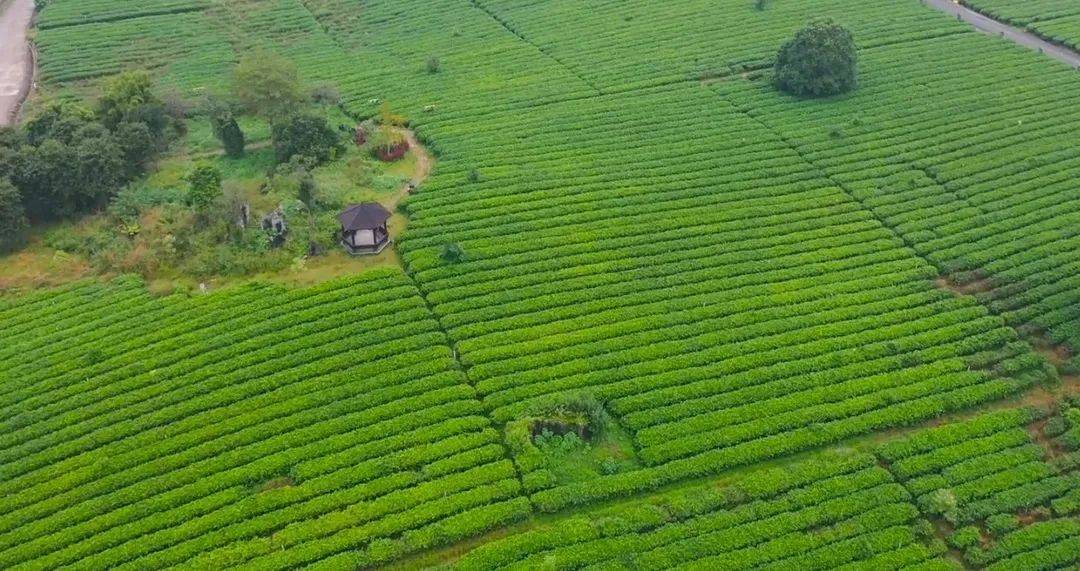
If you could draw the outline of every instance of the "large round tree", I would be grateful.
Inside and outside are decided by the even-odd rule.
[[[820,20],[813,22],[798,32],[796,36],[782,47],[778,55],[775,67],[775,81],[781,90],[803,97],[824,97],[848,92],[857,86],[857,51],[852,35],[845,29],[830,20]]]

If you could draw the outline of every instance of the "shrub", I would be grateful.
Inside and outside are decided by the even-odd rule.
[[[979,529],[973,526],[968,526],[956,530],[949,538],[949,542],[952,546],[962,550],[979,545],[981,540],[981,535]]]
[[[222,195],[222,174],[217,168],[211,165],[203,164],[195,167],[192,172],[187,175],[186,179],[189,185],[188,201],[191,205],[200,210],[206,210],[216,199]]]
[[[312,158],[319,164],[333,160],[344,148],[338,132],[332,128],[324,117],[305,114],[299,114],[274,124],[272,131],[272,139],[277,161],[283,164],[298,155]]]
[[[795,37],[781,48],[775,66],[775,80],[779,89],[799,96],[822,97],[846,93],[857,86],[857,53],[853,38],[847,30],[828,19],[813,22],[797,33]]]
[[[1010,532],[1020,528],[1020,523],[1015,515],[1007,514],[996,514],[988,517],[986,521],[987,529],[996,536],[1001,537]]]
[[[943,517],[950,522],[955,523],[959,517],[957,497],[954,492],[948,489],[938,489],[926,498],[926,508],[932,514]]]
[[[430,56],[426,63],[426,67],[429,74],[434,74],[438,73],[441,69],[441,62],[439,58],[435,56]]]
[[[25,243],[28,224],[22,202],[22,198],[18,190],[5,178],[0,178],[0,253],[6,253],[22,247]]]
[[[448,263],[455,264],[464,261],[466,258],[466,254],[462,247],[455,243],[445,244],[442,250],[440,256],[442,260]]]

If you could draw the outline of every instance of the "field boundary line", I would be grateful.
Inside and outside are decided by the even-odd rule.
[[[482,12],[502,26],[505,30],[512,34],[520,40],[532,47],[570,73],[583,83],[589,87],[599,95],[603,95],[604,91],[598,86],[588,79],[582,74],[563,62],[559,59],[530,40],[521,33],[517,31],[504,20],[482,4],[479,0],[469,0],[471,5]]]
[[[977,30],[986,34],[997,35],[1016,44],[1035,51],[1067,64],[1080,70],[1080,52],[1047,39],[1041,35],[1001,20],[973,8],[965,1],[955,2],[951,0],[922,0],[923,4],[946,14],[953,15]]]

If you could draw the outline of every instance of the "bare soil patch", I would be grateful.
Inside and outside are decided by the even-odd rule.
[[[980,277],[972,281],[961,284],[945,276],[941,276],[936,279],[934,283],[938,288],[952,293],[958,296],[971,295],[976,295],[992,291],[995,287],[993,280],[988,277]]]
[[[260,486],[257,491],[260,493],[278,489],[295,487],[295,482],[291,477],[285,476],[280,477],[269,480]]]

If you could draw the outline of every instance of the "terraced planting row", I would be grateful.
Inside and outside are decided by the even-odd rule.
[[[970,566],[995,570],[1073,568],[1080,560],[1080,451],[1080,409],[1066,408],[1062,414],[1029,426],[1047,413],[1039,410],[1018,409],[992,413],[967,421],[930,429],[880,447],[879,454],[925,512],[946,522],[950,544],[963,552]],[[1038,444],[1032,436],[1049,440]]]
[[[37,25],[40,29],[44,29],[92,23],[115,21],[147,16],[199,11],[209,6],[210,0],[46,0],[40,3],[43,7]]]
[[[41,79],[46,83],[61,86],[97,79],[127,70],[141,69],[153,72],[161,84],[175,86],[187,91],[214,86],[224,81],[236,56],[225,37],[212,32],[213,26],[205,11],[182,12],[73,26],[41,29],[35,40],[40,52]],[[47,7],[42,14],[48,14],[52,7]]]
[[[931,283],[936,273],[856,201],[824,179],[783,142],[706,89],[694,86],[631,96],[604,97],[500,116],[500,121],[431,123],[424,130],[444,150],[438,174],[410,204],[410,232],[401,240],[405,260],[455,342],[471,379],[497,423],[515,420],[555,395],[585,391],[605,402],[631,432],[644,468],[584,482],[554,482],[547,476],[526,476],[539,508],[551,510],[827,444],[857,434],[915,422],[1021,391],[1044,378],[1043,362],[975,301],[940,291]],[[449,266],[438,257],[446,242],[460,243],[468,260]],[[469,170],[479,171],[479,182],[467,183]]]
[[[909,493],[867,454],[833,456],[752,474],[722,486],[697,486],[590,513],[488,543],[467,554],[453,567],[468,570],[557,568],[678,569],[856,569],[877,568],[921,570],[958,569],[958,565],[941,556],[947,546],[929,537],[929,523],[920,517]]]
[[[258,47],[279,53],[296,63],[310,86],[328,83],[339,88],[351,112],[372,115],[383,100],[421,120],[424,110],[446,116],[480,113],[492,108],[516,107],[595,94],[595,90],[563,66],[517,36],[468,0],[364,0],[177,0],[171,3],[138,3],[98,0],[91,4],[55,0],[42,11],[42,28],[36,40],[43,54],[42,80],[57,87],[80,86],[127,69],[149,69],[164,83],[191,92],[228,82],[230,64]],[[441,72],[431,74],[426,67],[430,58],[438,60]]]
[[[531,510],[500,440],[412,282],[396,271],[378,271],[296,292],[268,286],[254,286],[193,298],[151,298],[136,280],[104,285],[83,282],[56,293],[34,295],[0,309],[4,387],[0,434],[0,566],[7,568],[163,568],[167,566],[285,568],[312,563],[332,568],[367,565],[466,536],[521,517]]]
[[[495,109],[518,108],[595,95],[595,89],[557,61],[507,29],[469,0],[293,0],[307,8],[323,28],[347,52],[347,65],[327,66],[325,79],[332,79],[338,84],[351,111],[363,115],[374,114],[379,102],[388,101],[397,109],[408,114],[414,122],[423,122],[435,117],[467,117],[474,120]],[[439,63],[439,72],[430,73],[427,62],[433,58]]]
[[[1070,0],[962,0],[963,4],[1001,21],[1025,28],[1051,41],[1074,48],[1080,47],[1080,5]]]
[[[963,26],[934,14],[914,1],[786,0],[782,2],[766,2],[762,10],[743,0],[684,0],[659,4],[644,2],[600,2],[585,4],[572,0],[541,2],[521,2],[513,0],[476,0],[478,4],[517,33],[608,93],[666,83],[709,78],[721,75],[736,75],[744,69],[770,66],[780,45],[811,18],[831,17],[850,28],[862,49],[964,32]]]
[[[1079,76],[1072,70],[1022,48],[971,34],[865,50],[863,84],[854,96],[831,102],[798,102],[776,95],[763,81],[716,85],[717,91],[790,143],[803,157],[841,185],[936,267],[959,289],[971,293],[1015,327],[1059,347],[1067,359],[1071,347],[1080,346],[1080,300],[1076,294],[1077,265],[1072,258],[1080,248],[1080,238],[1074,230],[1080,211],[1075,181],[1080,172],[1080,144],[1067,136],[1080,125]]]
[[[594,509],[489,542],[467,552],[452,565],[458,569],[604,568],[657,569],[731,569],[751,567],[769,569],[960,569],[959,557],[971,568],[998,570],[1071,569],[1080,559],[1080,409],[1066,399],[1057,411],[1029,408],[1004,409],[892,439],[871,449],[872,454],[830,449],[812,459]]]

